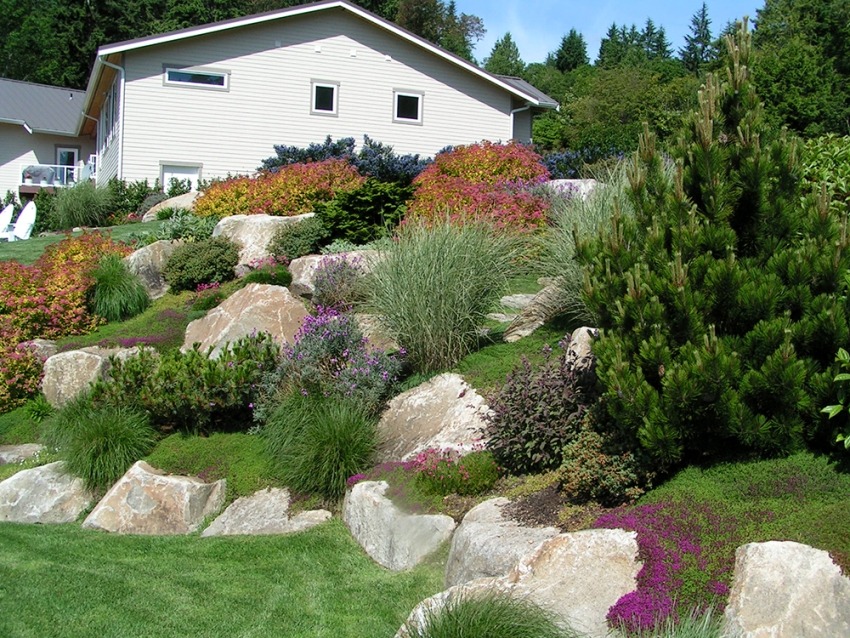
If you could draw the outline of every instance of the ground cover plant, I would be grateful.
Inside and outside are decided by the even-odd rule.
[[[439,591],[443,577],[441,564],[429,563],[402,573],[391,573],[375,564],[357,545],[341,521],[335,520],[304,533],[281,537],[149,537],[114,535],[83,530],[77,525],[44,526],[0,524],[0,568],[6,582],[16,582],[15,596],[0,596],[0,633],[7,636],[72,638],[99,635],[182,637],[256,634],[290,636],[294,638],[392,636],[418,601]]]

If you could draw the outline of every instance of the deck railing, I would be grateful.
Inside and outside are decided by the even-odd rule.
[[[93,167],[80,165],[74,166],[38,164],[20,164],[21,185],[43,186],[63,188],[73,186],[82,180],[94,178]]]

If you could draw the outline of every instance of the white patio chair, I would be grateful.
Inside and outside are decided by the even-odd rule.
[[[12,226],[11,222],[14,211],[14,205],[9,203],[0,213],[0,233],[10,231]]]
[[[35,224],[36,216],[36,207],[35,203],[31,201],[24,207],[11,230],[5,230],[0,233],[0,240],[4,239],[8,241],[24,240],[29,239]]]

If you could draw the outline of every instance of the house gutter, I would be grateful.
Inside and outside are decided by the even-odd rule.
[[[125,90],[125,70],[120,66],[110,62],[100,56],[99,60],[105,66],[118,71],[120,78],[119,103],[120,109],[118,151],[118,163],[117,180],[123,180],[123,157],[124,135]]]

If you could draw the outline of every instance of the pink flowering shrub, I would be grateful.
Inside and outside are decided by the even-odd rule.
[[[342,159],[329,159],[324,161],[294,164],[281,167],[277,172],[264,172],[255,177],[237,177],[212,184],[196,202],[195,215],[202,217],[223,217],[240,214],[265,214],[281,216],[292,216],[313,212],[317,203],[331,201],[337,194],[356,190],[365,180],[350,163]]]
[[[532,149],[517,143],[501,144],[483,142],[478,144],[457,147],[440,155],[415,179],[416,192],[408,208],[407,219],[420,218],[431,222],[446,221],[457,223],[473,220],[485,220],[497,228],[518,231],[528,231],[545,225],[548,205],[545,198],[531,191],[532,187],[545,181],[549,175],[540,158]]]
[[[414,460],[414,467],[420,487],[428,493],[444,496],[451,494],[468,495],[482,494],[493,487],[500,475],[500,469],[491,453],[483,450],[477,450],[462,456],[456,451],[430,448],[418,454]]]
[[[86,296],[93,284],[92,273],[101,257],[109,253],[128,254],[131,249],[99,233],[86,233],[77,237],[70,237],[48,247],[34,265],[30,266],[13,261],[0,263],[0,378],[3,386],[0,390],[0,411],[8,411],[20,405],[37,392],[41,374],[41,362],[31,349],[17,346],[22,342],[38,338],[52,338],[89,332],[103,320],[89,313],[86,304]]]

